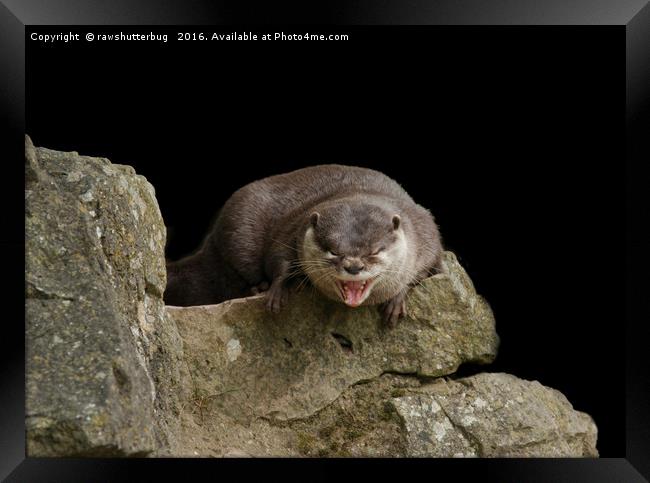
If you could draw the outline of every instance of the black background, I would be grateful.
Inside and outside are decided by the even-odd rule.
[[[172,28],[168,44],[149,42],[42,44],[27,40],[26,131],[38,146],[108,157],[114,162],[132,165],[154,185],[165,222],[173,231],[168,253],[174,259],[196,248],[216,210],[234,190],[251,180],[311,164],[337,162],[374,167],[397,179],[419,203],[433,210],[447,247],[457,253],[479,291],[491,303],[502,344],[497,362],[483,370],[507,372],[561,390],[576,408],[592,415],[598,426],[600,456],[624,457],[623,240],[623,158],[625,93],[624,32],[613,27],[405,28],[339,28],[352,37],[348,42],[177,42]],[[286,32],[335,30],[290,28]]]

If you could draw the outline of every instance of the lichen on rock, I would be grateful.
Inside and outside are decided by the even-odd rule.
[[[565,397],[558,391],[545,387],[536,381],[526,381],[507,374],[483,373],[456,380],[441,379],[414,392],[408,396],[395,398],[392,402],[405,424],[409,456],[468,457],[592,457],[599,456],[595,448],[597,433],[596,426],[587,414],[575,411]]]
[[[181,346],[176,327],[165,319],[162,295],[166,281],[164,251],[165,235],[164,226],[152,187],[130,167],[111,164],[108,160],[37,148],[26,137],[26,327],[27,349],[26,402],[27,453],[40,456],[81,455],[145,455],[166,442],[167,434],[159,420],[173,398],[167,392],[178,376],[171,361],[177,357]]]
[[[273,316],[264,309],[264,295],[229,301],[216,305],[178,308],[167,307],[168,314],[175,322],[183,339],[185,357],[193,383],[207,393],[217,394],[236,388],[220,398],[221,410],[241,418],[261,417],[284,420],[307,417],[334,401],[343,390],[362,381],[373,379],[385,373],[411,374],[423,377],[435,377],[452,373],[464,362],[490,362],[496,355],[498,341],[490,308],[470,287],[459,293],[451,280],[465,274],[452,253],[445,253],[444,273],[432,276],[410,292],[408,300],[410,316],[401,321],[395,329],[388,330],[382,322],[377,307],[351,308],[323,297],[312,289],[292,294],[291,302],[282,313]]]

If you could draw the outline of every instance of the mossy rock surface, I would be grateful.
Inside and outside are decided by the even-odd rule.
[[[87,455],[146,455],[166,442],[168,434],[160,414],[173,406],[176,396],[171,388],[180,377],[173,361],[179,357],[181,345],[175,325],[166,319],[162,297],[166,281],[164,250],[166,232],[152,186],[129,166],[115,165],[104,159],[34,147],[27,137],[26,150],[25,222],[26,226],[26,404],[27,454],[32,456]]]
[[[489,363],[496,355],[498,340],[490,307],[476,293],[467,276],[452,253],[446,252],[444,273],[429,278],[409,293],[407,304],[410,315],[401,320],[395,329],[386,329],[378,307],[361,307],[354,309],[327,299],[313,289],[292,294],[288,305],[280,314],[272,314],[264,309],[264,295],[228,301],[217,305],[177,308],[167,306],[167,313],[176,323],[184,343],[184,353],[194,385],[203,393],[213,395],[226,413],[241,419],[262,417],[279,420],[287,420],[308,417],[334,401],[348,387],[387,373],[408,374],[423,377],[436,377],[451,374],[464,362]]]

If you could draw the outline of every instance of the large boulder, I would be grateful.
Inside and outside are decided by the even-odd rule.
[[[227,409],[226,392],[210,395],[195,391],[181,413],[179,430],[174,441],[176,446],[160,449],[159,456],[265,456],[355,457],[598,457],[596,446],[597,430],[591,418],[584,413],[575,410],[562,394],[535,381],[526,381],[507,374],[484,373],[456,379],[452,376],[430,379],[389,373],[350,386],[344,390],[336,400],[310,415],[289,420],[280,420],[270,417],[240,418]],[[242,401],[243,409],[254,401]]]
[[[481,374],[456,380],[441,376],[452,374],[464,362],[487,363],[495,356],[497,341],[493,318],[484,301],[477,296],[454,255],[446,252],[443,273],[430,278],[409,294],[409,315],[394,330],[384,330],[377,308],[349,309],[309,292],[294,295],[286,312],[274,317],[265,312],[262,296],[230,301],[218,305],[194,307],[167,307],[167,313],[176,323],[183,341],[184,361],[191,397],[182,412],[176,447],[160,453],[187,456],[412,456],[450,457],[491,456],[596,456],[596,427],[588,415],[575,411],[560,392],[505,374]]]
[[[178,327],[184,343],[184,351],[194,390],[202,394],[218,397],[223,411],[239,418],[263,417],[284,420],[308,417],[337,398],[345,388],[387,373],[407,374],[425,377],[434,377],[454,373],[461,363],[489,363],[496,355],[498,340],[490,307],[475,292],[472,284],[452,253],[446,252],[443,273],[429,278],[410,292],[407,302],[409,317],[401,321],[395,329],[386,330],[377,307],[362,307],[354,309],[322,297],[313,288],[294,294],[289,305],[279,315],[271,315],[265,310],[264,295],[229,301],[217,305],[177,308],[168,306],[167,311]]]
[[[169,389],[178,379],[177,365],[172,363],[182,349],[175,325],[165,318],[162,296],[166,281],[164,253],[165,229],[152,186],[130,167],[112,164],[108,160],[34,147],[27,137],[25,206],[26,214],[26,413],[27,453],[31,456],[91,455],[144,455],[167,443],[168,432],[164,415],[175,396]]]
[[[33,147],[26,139],[26,189],[27,453],[34,456],[595,456],[596,429],[589,416],[575,411],[559,392],[505,374],[481,374],[456,380],[454,373],[462,364],[488,364],[496,357],[498,342],[493,315],[486,301],[479,296],[453,253],[445,252],[443,272],[414,287],[407,297],[409,316],[389,331],[376,307],[350,308],[326,299],[310,288],[292,294],[289,305],[277,316],[265,311],[263,295],[200,307],[165,307],[164,225],[151,185],[129,167],[112,164],[107,160]]]

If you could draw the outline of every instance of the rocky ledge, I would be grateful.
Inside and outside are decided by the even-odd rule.
[[[348,308],[307,289],[295,294],[282,314],[272,315],[263,310],[263,296],[228,301],[218,305],[191,307],[164,307],[163,294],[166,281],[164,254],[165,229],[152,186],[130,167],[111,164],[108,160],[34,147],[26,137],[26,225],[27,451],[29,456],[433,456],[438,457],[513,456],[596,456],[596,428],[589,415],[576,411],[560,392],[507,374],[482,373],[460,379],[454,373],[463,363],[488,364],[497,356],[498,341],[492,312],[452,253],[445,253],[444,272],[428,279],[408,294],[409,317],[392,330],[385,329],[376,307]]]

